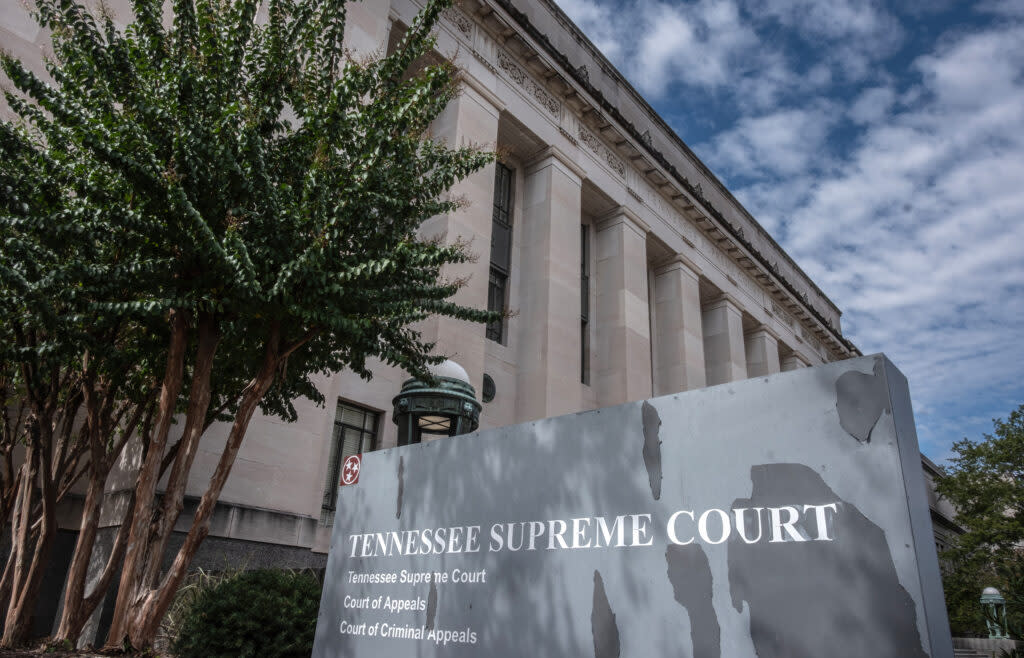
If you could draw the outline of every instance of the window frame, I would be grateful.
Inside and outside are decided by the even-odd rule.
[[[580,382],[585,385],[590,385],[591,380],[590,355],[591,351],[590,338],[590,309],[591,249],[591,233],[589,224],[581,223],[580,272],[580,300],[581,304],[580,311]]]
[[[510,165],[496,161],[492,208],[491,241],[489,276],[488,281],[488,311],[505,313],[508,305],[509,293],[509,282],[512,264],[513,223],[515,200],[515,184],[516,170]],[[502,319],[498,321],[487,323],[485,331],[486,338],[504,346],[507,342],[506,319]],[[498,236],[500,231],[504,233],[503,245]]]
[[[330,438],[331,444],[327,467],[327,478],[321,506],[321,524],[326,525],[333,525],[334,514],[337,508],[337,500],[340,472],[345,459],[353,454],[362,454],[376,450],[379,444],[380,424],[382,413],[374,409],[343,399],[338,400]],[[344,447],[346,430],[359,432],[359,443],[357,451],[347,454]],[[363,414],[362,426],[357,426],[345,421],[343,413],[345,409]]]

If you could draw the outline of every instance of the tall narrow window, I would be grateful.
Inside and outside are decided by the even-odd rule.
[[[322,502],[321,521],[322,525],[332,525],[336,506],[341,466],[348,456],[373,451],[377,446],[377,438],[379,414],[370,410],[339,401],[337,408],[331,444],[326,483]]]
[[[488,311],[504,312],[506,307],[507,293],[511,254],[511,221],[512,217],[513,171],[507,166],[497,163],[496,167],[493,205],[488,302]],[[505,323],[503,318],[487,324],[486,337],[500,343],[504,343],[505,335]]]
[[[590,384],[589,316],[589,262],[590,258],[589,249],[589,226],[581,224],[581,281],[580,285],[581,295],[580,335],[581,355],[581,383]]]

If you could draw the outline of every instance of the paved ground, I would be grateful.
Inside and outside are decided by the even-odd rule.
[[[32,650],[0,650],[0,658],[69,658],[73,657],[78,658],[100,658],[98,657],[109,658],[102,654],[98,654],[94,652],[77,652],[55,651],[45,652],[45,649],[36,649]]]
[[[43,647],[35,649],[11,650],[6,650],[0,649],[0,658],[110,658],[113,656],[117,656],[121,658],[132,658],[132,656],[141,656],[141,654],[109,654],[90,651],[48,651]],[[147,658],[155,658],[155,654],[146,654]]]

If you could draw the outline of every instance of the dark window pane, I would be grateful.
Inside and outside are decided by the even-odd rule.
[[[494,196],[494,219],[510,225],[509,219],[512,207],[512,170],[508,167],[500,163],[496,163],[496,172]]]
[[[589,226],[585,225],[581,225],[581,273],[584,275],[589,275]]]
[[[493,204],[490,262],[490,275],[488,289],[488,310],[495,312],[504,312],[506,304],[507,282],[511,267],[512,227],[513,170],[498,162],[495,171],[494,199]],[[504,336],[504,319],[488,323],[486,330],[486,338],[502,343]]]
[[[505,308],[505,301],[507,276],[492,268],[490,272],[488,291],[488,310],[495,312],[503,312]],[[487,338],[500,343],[503,339],[504,318],[487,324],[486,333]]]
[[[589,317],[589,276],[583,275],[581,278],[581,317],[585,322]]]
[[[590,376],[589,357],[590,353],[589,346],[589,329],[587,320],[581,320],[581,383],[590,385]]]
[[[501,270],[503,272],[508,273],[510,269],[511,237],[511,226],[495,221],[492,225],[491,257],[490,262],[491,266]]]
[[[581,369],[581,382],[589,385],[589,358],[590,354],[589,345],[589,225],[581,225],[581,246],[580,253],[581,257],[580,304],[580,347]]]

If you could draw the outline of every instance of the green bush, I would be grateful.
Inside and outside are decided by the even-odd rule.
[[[320,581],[312,573],[275,570],[257,570],[241,572],[200,591],[184,611],[171,649],[178,658],[274,658],[309,657],[312,649],[321,590]]]

